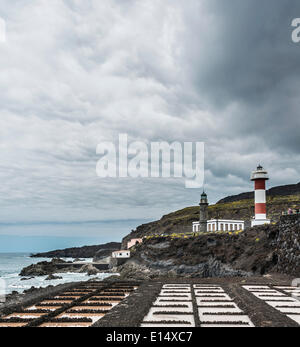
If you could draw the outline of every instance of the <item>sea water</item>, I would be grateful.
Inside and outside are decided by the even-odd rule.
[[[64,273],[56,273],[55,275],[62,277],[62,279],[54,280],[45,280],[48,276],[37,276],[31,279],[22,281],[22,277],[18,275],[24,267],[43,261],[49,261],[52,259],[46,258],[31,258],[29,253],[0,253],[0,280],[2,288],[0,289],[6,293],[4,294],[9,294],[14,291],[21,293],[25,290],[31,288],[32,286],[38,288],[46,287],[49,285],[55,285],[72,282],[81,281],[86,281],[94,278],[101,280],[111,275],[106,273],[100,273],[94,276],[89,276],[85,273],[74,273],[70,272]],[[73,258],[60,258],[67,261],[73,261]],[[92,259],[84,259],[85,262],[92,262]]]

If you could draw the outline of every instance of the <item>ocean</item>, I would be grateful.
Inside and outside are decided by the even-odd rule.
[[[103,279],[111,274],[103,273],[93,276],[89,276],[85,273],[73,273],[69,272],[65,273],[56,273],[64,279],[44,281],[47,276],[39,276],[29,280],[22,281],[19,274],[22,268],[41,261],[49,261],[49,258],[30,258],[30,253],[0,253],[0,295],[9,294],[14,291],[21,293],[25,290],[30,288],[33,286],[37,288],[47,287],[49,285],[56,285],[76,281],[86,281],[92,278]],[[68,261],[73,261],[73,258],[61,258]],[[91,263],[92,259],[85,259]]]

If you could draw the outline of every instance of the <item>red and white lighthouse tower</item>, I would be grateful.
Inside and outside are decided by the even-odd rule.
[[[265,171],[261,165],[259,165],[256,170],[252,172],[251,177],[251,181],[254,181],[255,187],[255,218],[251,221],[251,226],[267,224],[270,224],[270,220],[267,219],[266,212],[266,180],[269,180],[268,174],[266,170]]]

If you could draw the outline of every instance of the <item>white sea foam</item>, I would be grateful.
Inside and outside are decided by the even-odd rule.
[[[20,271],[25,267],[37,262],[44,261],[48,261],[51,259],[45,258],[32,258],[27,254],[0,254],[0,279],[4,280],[6,285],[5,290],[6,294],[10,294],[11,292],[16,291],[20,293],[32,287],[41,288],[46,287],[50,285],[56,285],[66,283],[81,281],[86,281],[94,278],[100,280],[101,280],[111,275],[106,273],[100,273],[94,276],[89,276],[85,273],[74,273],[70,272],[64,273],[60,273],[54,274],[63,278],[62,279],[56,280],[51,280],[47,281],[45,280],[47,276],[38,276],[31,279],[26,280],[22,281],[22,277],[19,276]],[[85,262],[91,262],[93,258],[84,259]],[[72,258],[61,258],[68,261],[75,260]]]

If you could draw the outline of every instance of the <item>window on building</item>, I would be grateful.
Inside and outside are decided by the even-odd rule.
[[[238,225],[236,223],[235,225],[235,231],[239,230],[238,229]]]
[[[215,223],[214,225],[213,223],[213,231],[215,231],[216,227]]]
[[[220,225],[220,230],[223,231],[224,230],[224,226],[222,222]]]
[[[225,230],[228,231],[228,224],[225,224]]]
[[[233,229],[233,225],[231,223],[230,225],[230,231],[234,230]]]
[[[243,230],[243,227],[241,223],[239,226],[239,230]]]
[[[208,231],[211,231],[211,224],[209,224],[208,227]]]

